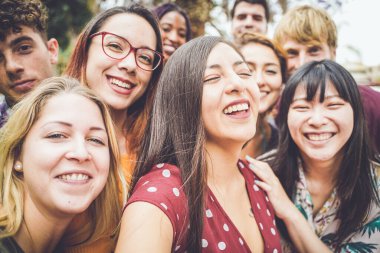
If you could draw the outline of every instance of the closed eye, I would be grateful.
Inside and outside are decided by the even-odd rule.
[[[52,133],[46,136],[46,138],[51,139],[62,139],[67,137],[62,133],[58,133],[60,132],[56,133]]]
[[[205,83],[218,80],[220,79],[220,76],[216,76],[208,78],[203,81]]]
[[[92,138],[88,138],[88,141],[92,142],[96,144],[98,144],[104,146],[105,144],[103,140],[99,138],[95,137],[90,137]]]

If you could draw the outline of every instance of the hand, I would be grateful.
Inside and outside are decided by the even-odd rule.
[[[245,157],[249,163],[249,167],[257,176],[261,180],[255,180],[256,184],[267,193],[269,199],[275,211],[277,217],[281,219],[287,219],[292,217],[297,214],[297,209],[287,195],[283,187],[271,168],[267,163],[256,160],[248,156]]]

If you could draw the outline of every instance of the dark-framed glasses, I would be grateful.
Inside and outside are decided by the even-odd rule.
[[[110,58],[118,60],[122,60],[128,56],[130,52],[134,52],[135,60],[137,66],[144,70],[149,71],[153,71],[161,64],[162,58],[161,54],[149,48],[144,47],[138,48],[133,47],[126,39],[122,37],[115,34],[103,31],[92,34],[89,38],[91,39],[96,36],[101,35],[102,37],[102,48],[104,53]]]

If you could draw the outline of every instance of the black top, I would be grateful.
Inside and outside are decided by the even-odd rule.
[[[8,238],[4,238],[0,239],[0,252],[3,253],[24,253],[24,252],[13,238],[14,237],[6,237]]]

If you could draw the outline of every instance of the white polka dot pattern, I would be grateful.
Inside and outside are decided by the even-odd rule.
[[[146,190],[149,192],[153,192],[151,193],[156,192],[157,192],[157,188],[155,187],[150,187]]]
[[[165,210],[168,210],[168,208],[166,204],[162,203],[160,203],[161,206],[165,208]]]
[[[226,248],[226,243],[224,242],[219,242],[218,244],[218,248],[221,250],[225,250]]]
[[[173,194],[177,197],[179,197],[180,194],[178,188],[173,188]]]
[[[169,164],[158,164],[152,170],[153,174],[149,178],[149,173],[141,178],[142,184],[138,184],[140,188],[136,190],[141,194],[143,201],[150,200],[153,204],[158,205],[165,214],[169,217],[173,224],[174,233],[173,252],[180,253],[186,253],[186,248],[179,246],[186,244],[186,240],[182,241],[182,232],[189,233],[193,231],[181,228],[190,228],[188,221],[188,214],[186,206],[187,202],[186,196],[182,190],[182,186],[180,175],[180,170]],[[220,207],[220,204],[208,188],[205,193],[205,211],[203,237],[201,242],[202,252],[233,252],[246,253],[250,252],[248,246],[237,229]],[[279,236],[275,226],[275,222],[274,218],[271,214],[271,206],[270,201],[263,190],[259,186],[254,183],[255,177],[252,171],[248,169],[242,169],[247,167],[244,161],[239,161],[237,165],[246,180],[248,195],[250,202],[250,206],[260,232],[264,240],[266,253],[278,253],[282,250],[279,241]]]
[[[208,246],[208,241],[206,239],[202,239],[202,247],[205,248]]]
[[[167,178],[169,178],[171,174],[169,170],[167,169],[166,169],[162,171],[162,175]]]

